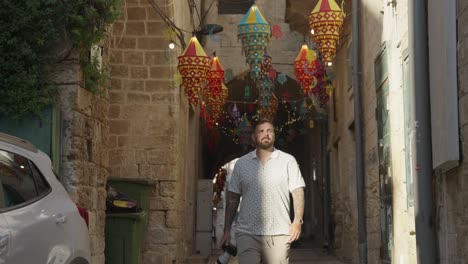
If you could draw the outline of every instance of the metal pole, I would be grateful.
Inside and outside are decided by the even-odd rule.
[[[409,79],[410,83],[408,91],[409,98],[410,132],[412,155],[411,169],[414,176],[415,218],[417,253],[418,263],[426,264],[437,263],[436,245],[435,232],[432,211],[433,202],[432,185],[432,151],[430,115],[430,97],[428,71],[428,44],[427,11],[427,1],[419,0],[409,0],[408,4],[409,32]]]
[[[330,223],[331,219],[330,214],[331,208],[330,181],[329,166],[329,162],[327,148],[328,136],[327,138],[328,128],[328,120],[326,116],[321,123],[321,150],[322,164],[323,186],[323,211],[324,215],[323,216],[324,236],[327,248],[327,253],[333,253],[333,245],[331,233],[331,225]]]
[[[367,237],[366,224],[365,201],[365,194],[364,196],[365,188],[364,176],[363,155],[363,136],[361,103],[360,80],[360,55],[359,32],[359,0],[353,0],[352,3],[352,76],[354,96],[355,141],[356,161],[357,204],[358,214],[358,232],[359,252],[360,264],[367,264]]]

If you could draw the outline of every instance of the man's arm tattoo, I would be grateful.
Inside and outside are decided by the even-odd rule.
[[[228,191],[227,194],[226,202],[225,219],[225,224],[224,229],[227,230],[231,230],[231,227],[240,202],[240,199],[241,195],[233,192]]]
[[[294,216],[298,218],[303,219],[304,209],[304,188],[300,187],[292,191],[293,202],[294,206]]]

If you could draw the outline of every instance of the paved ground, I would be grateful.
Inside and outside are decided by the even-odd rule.
[[[338,260],[333,256],[328,256],[322,253],[319,249],[307,248],[301,248],[297,249],[292,249],[290,256],[290,264],[346,264]],[[216,251],[212,257],[208,260],[207,264],[215,264],[218,255],[222,251]],[[237,259],[233,258],[229,264],[238,264]]]

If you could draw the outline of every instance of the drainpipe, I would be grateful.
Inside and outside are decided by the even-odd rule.
[[[358,235],[360,264],[367,264],[367,242],[366,225],[365,202],[365,197],[364,192],[365,192],[363,152],[363,140],[362,117],[361,104],[360,81],[360,56],[359,33],[359,0],[352,0],[352,77],[354,96],[355,139],[356,175],[357,197],[358,221]]]
[[[419,0],[409,0],[408,4],[409,32],[408,40],[409,50],[409,96],[410,134],[411,142],[412,156],[411,169],[414,176],[414,200],[416,234],[417,254],[418,263],[431,264],[437,262],[436,249],[436,241],[432,210],[433,205],[432,182],[432,155],[430,103],[430,99],[428,69],[428,39],[427,16],[427,1]]]
[[[328,118],[326,117],[322,119],[321,126],[321,151],[322,163],[321,169],[323,177],[323,213],[323,217],[324,239],[326,243],[326,249],[328,254],[331,254],[333,251],[333,244],[331,232],[331,219],[330,215],[331,209],[330,181],[329,166],[329,158],[327,149],[328,135],[327,137],[328,129]]]

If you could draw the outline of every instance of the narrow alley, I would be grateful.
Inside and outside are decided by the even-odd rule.
[[[466,263],[468,251],[468,0],[61,0],[0,0],[0,263],[25,264],[63,263],[96,264],[215,264],[222,253],[216,243],[235,251],[232,231],[244,240],[241,257],[266,260],[290,258],[290,264],[443,264]],[[296,243],[288,253],[289,241]],[[228,263],[238,264],[235,257]]]

